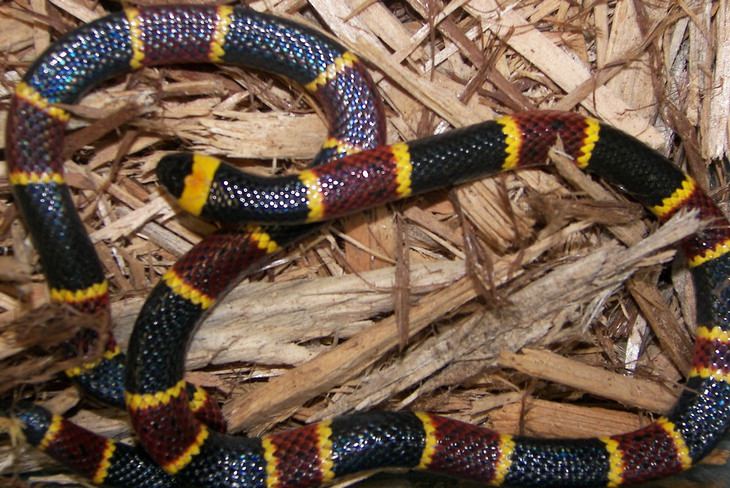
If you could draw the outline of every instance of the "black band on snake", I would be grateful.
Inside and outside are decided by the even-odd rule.
[[[277,250],[288,238],[287,227],[277,227],[282,236],[252,224],[245,228],[245,242],[222,254],[236,263],[235,271],[214,277],[195,263],[215,258],[216,242],[176,264],[152,292],[141,313],[131,339],[126,376],[126,404],[140,442],[173,482],[188,486],[288,487],[315,486],[359,471],[395,467],[422,469],[494,485],[527,486],[616,486],[635,483],[687,470],[709,452],[730,424],[730,227],[724,216],[695,183],[662,156],[626,134],[582,115],[556,112],[524,112],[412,142],[377,147],[343,157],[291,176],[264,178],[243,173],[211,157],[174,154],[160,161],[157,174],[183,208],[197,215],[229,222],[296,224],[310,223],[501,171],[544,163],[558,137],[577,166],[622,187],[663,222],[680,210],[696,210],[707,227],[682,243],[697,291],[698,326],[692,367],[684,394],[672,413],[635,432],[594,439],[547,440],[508,435],[427,413],[372,412],[343,417],[260,438],[235,438],[214,431],[194,417],[182,376],[186,344],[201,315],[212,306],[243,266]],[[268,29],[252,29],[251,12],[230,8],[166,7],[131,11],[99,21],[84,32],[89,39],[109,38],[92,46],[96,53],[105,50],[98,72],[87,71],[84,63],[72,63],[77,80],[71,83],[49,68],[52,53],[40,59],[16,91],[8,125],[11,180],[31,231],[71,214],[69,192],[57,193],[63,182],[58,154],[67,114],[52,103],[70,101],[103,77],[147,64],[173,61],[199,47],[199,58],[235,62],[242,45],[280,43],[280,37],[254,38]],[[46,259],[42,260],[52,289],[58,278],[67,273],[76,280],[63,285],[75,302],[84,303],[107,292],[100,270],[88,264],[87,248],[75,247],[55,266]],[[355,72],[351,55],[336,54],[315,79],[282,61],[284,71],[311,90],[339,79],[340,72]],[[42,255],[53,238],[73,248],[69,241],[87,239],[79,221],[72,219],[54,235],[41,233],[35,239]],[[63,439],[64,427],[49,428],[38,443],[48,445]],[[106,476],[117,467],[113,455],[101,456],[106,464],[95,481],[109,482]],[[267,27],[287,32],[297,27],[266,17]],[[350,85],[344,82],[331,89],[348,91]],[[167,55],[149,59],[146,54],[161,52]],[[297,52],[297,62],[311,54]]]

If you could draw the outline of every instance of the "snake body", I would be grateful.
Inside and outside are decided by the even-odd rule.
[[[371,144],[375,138],[331,144],[340,154],[324,154],[321,165],[290,176],[267,178],[243,173],[209,156],[172,154],[159,162],[158,177],[183,208],[194,214],[227,221],[294,225],[268,228],[250,224],[240,232],[214,235],[178,262],[155,287],[140,313],[130,343],[124,395],[136,434],[149,456],[170,477],[161,482],[188,486],[286,487],[316,486],[355,472],[392,467],[423,469],[493,485],[578,487],[632,484],[686,470],[701,459],[717,443],[730,424],[730,227],[726,218],[696,182],[656,152],[631,137],[590,117],[562,112],[523,112],[425,139],[390,145]],[[697,292],[698,325],[693,360],[684,392],[672,413],[637,431],[602,438],[549,440],[507,435],[424,412],[372,412],[342,417],[261,438],[231,438],[200,422],[191,408],[191,390],[183,380],[184,352],[194,326],[244,268],[269,255],[303,232],[302,226],[386,202],[522,166],[543,164],[558,138],[577,166],[623,188],[663,222],[680,210],[695,210],[708,226],[682,243]],[[60,152],[66,113],[53,103],[69,103],[100,79],[149,64],[188,61],[239,62],[245,45],[247,52],[263,45],[281,53],[281,59],[247,64],[279,71],[326,98],[345,92],[344,102],[358,104],[350,83],[367,79],[353,56],[334,48],[304,73],[300,63],[322,55],[322,47],[307,52],[308,40],[294,47],[283,40],[293,30],[304,36],[296,25],[240,9],[188,6],[135,9],[97,21],[58,43],[31,68],[13,98],[8,125],[8,151],[13,187],[41,256],[54,296],[83,308],[108,299],[100,266],[91,263],[94,253],[78,220],[63,182]],[[68,444],[73,431],[60,420],[37,414],[26,423],[36,422],[36,443],[44,447]],[[115,483],[109,476],[128,468],[118,465],[114,448],[103,448],[91,470],[97,483]],[[67,71],[58,71],[59,59],[70,60]],[[372,119],[363,126],[373,128],[382,122]],[[350,148],[363,151],[344,156]]]

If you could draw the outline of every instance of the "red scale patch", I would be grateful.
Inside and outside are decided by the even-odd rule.
[[[209,50],[218,19],[216,6],[205,9],[186,10],[184,14],[170,15],[169,11],[175,7],[169,9],[140,9],[138,19],[140,24],[141,38],[145,46],[143,64],[148,66],[162,64],[201,62],[209,62]]]
[[[91,358],[97,355],[98,351],[100,336],[97,330],[83,329],[80,330],[68,344],[70,344],[69,353],[75,357]],[[105,335],[106,342],[104,346],[104,352],[109,351],[113,351],[118,347],[115,339],[111,333],[107,332]]]
[[[430,471],[444,472],[454,476],[480,480],[494,479],[495,469],[500,458],[500,438],[497,432],[491,431],[472,425],[437,416],[430,416],[436,430],[435,435],[439,441],[429,467]]]
[[[277,459],[277,472],[279,483],[276,488],[319,486],[322,482],[321,462],[319,449],[320,439],[317,428],[319,424],[315,424],[269,436],[269,439],[276,448],[275,455]]]
[[[678,458],[677,449],[673,440],[666,431],[656,424],[652,424],[642,429],[612,438],[619,443],[619,448],[622,452],[625,469],[622,474],[624,483],[628,484],[641,482],[658,477],[664,477],[683,471],[682,465]]]
[[[168,403],[134,411],[130,411],[131,421],[137,435],[147,451],[157,464],[168,465],[177,460],[196,439],[202,425],[193,416],[188,404],[187,396],[183,391],[182,395],[170,399]]]
[[[543,165],[548,157],[548,151],[556,144],[558,135],[560,136],[565,152],[576,159],[580,156],[579,152],[583,145],[585,137],[586,121],[585,117],[578,114],[572,113],[543,111],[539,112],[526,112],[512,116],[518,125],[523,138],[520,148],[519,162],[520,166],[531,165]]]
[[[106,446],[106,439],[63,419],[60,430],[44,451],[55,459],[87,478],[93,478],[103,458],[104,450]]]
[[[227,422],[217,402],[210,394],[206,393],[205,401],[194,410],[193,413],[197,419],[204,423],[213,430],[223,433],[227,431]]]
[[[726,375],[730,374],[730,344],[717,340],[710,340],[706,338],[698,337],[695,342],[693,358],[693,368],[700,369],[706,368]]]
[[[65,131],[65,123],[52,117],[44,110],[14,96],[11,100],[11,105],[8,112],[6,153],[9,171],[17,170],[36,173],[51,172],[62,173],[63,160],[61,153],[63,138]]]
[[[685,240],[683,246],[688,259],[701,255],[713,250],[722,242],[730,238],[730,229],[728,226],[728,222],[722,213],[708,196],[698,189],[687,199],[686,203],[664,216],[664,220],[668,219],[680,209],[695,209],[699,210],[699,218],[708,224],[705,228],[690,239]]]
[[[80,312],[84,314],[94,314],[102,312],[107,312],[109,309],[109,297],[108,293],[104,293],[103,295],[79,302],[66,305],[72,307]]]
[[[341,216],[357,209],[373,207],[394,200],[396,196],[397,183],[396,178],[397,170],[393,155],[389,147],[382,147],[363,153],[359,153],[326,165],[327,173],[322,175],[317,169],[313,170],[318,177],[322,192],[325,214],[329,217]]]
[[[250,233],[242,231],[221,231],[208,237],[196,245],[174,264],[173,269],[182,280],[209,297],[215,299],[225,290],[236,277],[266,254],[250,237]]]

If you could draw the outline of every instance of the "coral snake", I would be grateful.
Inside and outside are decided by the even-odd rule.
[[[358,59],[324,36],[293,23],[240,8],[187,6],[127,9],[83,27],[58,41],[31,67],[13,95],[7,127],[7,153],[14,194],[39,251],[54,300],[71,304],[83,311],[108,310],[108,286],[63,180],[61,149],[68,113],[56,103],[73,103],[86,90],[106,78],[144,66],[190,61],[240,64],[275,71],[300,83],[321,102],[332,125],[330,138],[312,167],[295,175],[267,178],[245,174],[209,156],[172,154],[159,161],[158,177],[183,208],[195,215],[230,222],[271,223],[279,227],[246,226],[210,236],[179,260],[155,287],[140,313],[129,347],[124,383],[125,404],[145,453],[105,440],[35,406],[17,412],[29,441],[101,484],[124,486],[312,487],[358,471],[395,467],[421,469],[494,485],[527,486],[614,486],[637,483],[686,470],[706,455],[724,434],[730,421],[730,227],[725,217],[694,180],[641,142],[588,116],[555,112],[524,112],[412,142],[382,145],[383,124],[379,102]],[[693,359],[685,390],[673,412],[634,432],[593,439],[551,440],[512,436],[427,413],[375,412],[351,415],[260,438],[235,438],[219,433],[211,403],[183,381],[184,352],[194,326],[241,272],[304,233],[312,223],[419,193],[525,165],[542,164],[558,138],[579,167],[622,187],[663,222],[680,210],[695,210],[708,225],[682,243],[696,289],[698,326]],[[123,367],[116,347],[111,342],[104,360],[72,372],[91,392],[119,403]],[[81,348],[89,338],[82,338],[73,345]],[[204,403],[205,414],[194,416]]]

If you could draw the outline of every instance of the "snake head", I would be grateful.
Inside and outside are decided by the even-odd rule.
[[[173,197],[179,199],[183,192],[185,187],[185,178],[192,172],[194,155],[190,153],[172,153],[161,158],[156,168],[156,173],[159,181]]]

